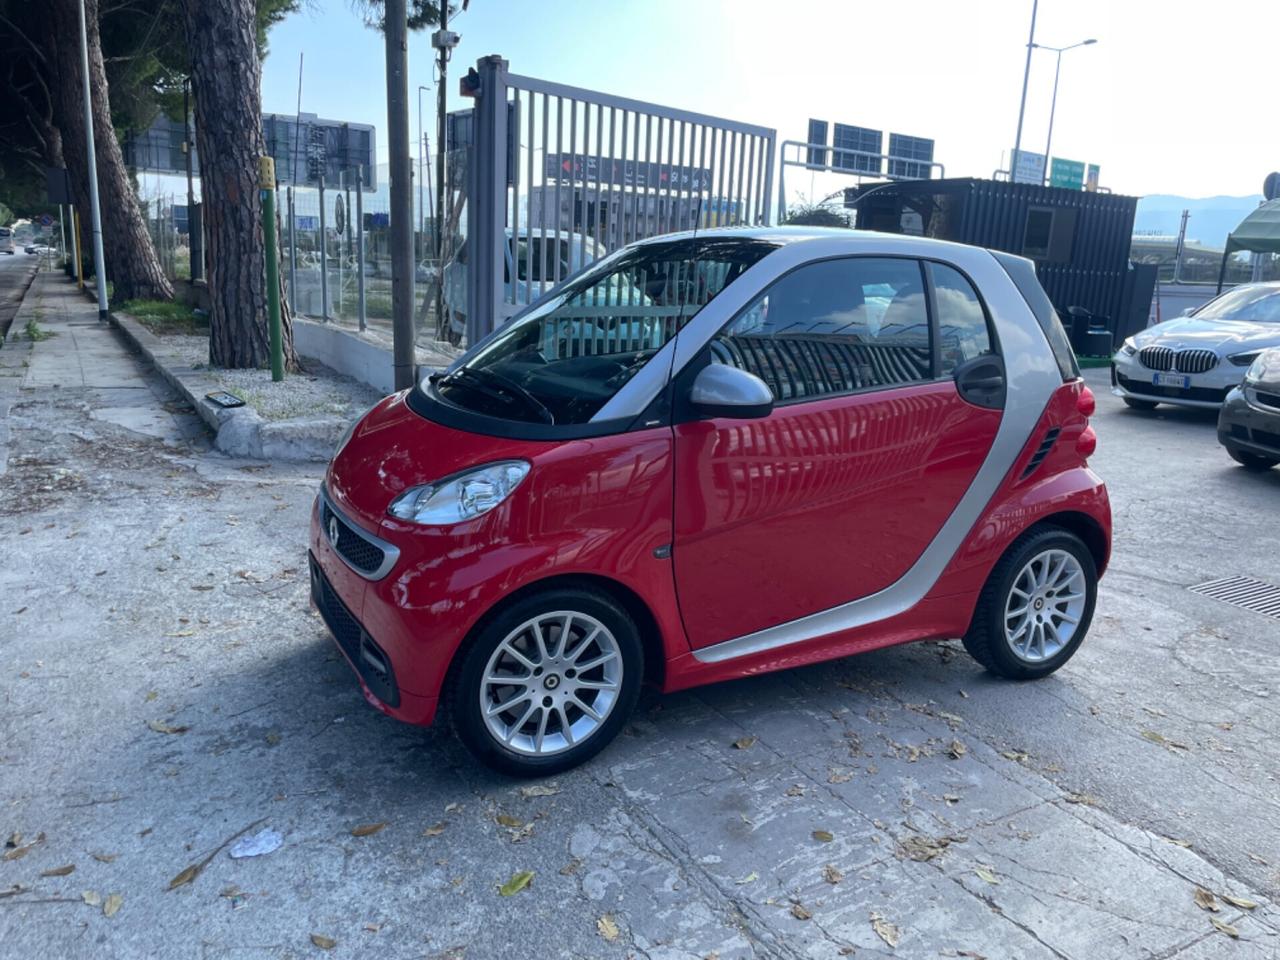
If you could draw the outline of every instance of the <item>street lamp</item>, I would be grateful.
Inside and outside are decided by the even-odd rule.
[[[425,174],[425,137],[422,122],[422,92],[430,88],[421,84],[417,88],[418,111],[419,169],[418,183],[419,191],[419,241],[416,246],[419,250],[419,260],[425,259],[420,246],[425,241],[426,229],[426,208],[423,201],[423,194]]]
[[[1057,61],[1055,69],[1055,78],[1045,155],[1044,183],[1048,183],[1049,177],[1050,151],[1052,140],[1054,118],[1056,110],[1056,100],[1062,53],[1080,47],[1095,44],[1098,40],[1092,38],[1064,47],[1055,47],[1031,42],[1031,47],[1050,51],[1057,53]]]

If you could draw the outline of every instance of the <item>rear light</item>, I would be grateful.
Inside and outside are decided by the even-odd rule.
[[[1077,409],[1080,414],[1087,418],[1092,416],[1096,410],[1096,399],[1091,389],[1087,386],[1082,386],[1081,390],[1077,398]]]
[[[1087,460],[1096,451],[1097,441],[1097,437],[1095,432],[1091,426],[1086,426],[1076,440],[1076,451],[1082,458]]]

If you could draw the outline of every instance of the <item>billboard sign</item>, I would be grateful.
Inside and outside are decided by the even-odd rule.
[[[897,178],[914,179],[929,179],[931,175],[931,166],[934,156],[934,143],[932,139],[889,133],[889,145],[888,176]]]
[[[1056,157],[1051,160],[1049,182],[1049,186],[1079,191],[1083,188],[1085,177],[1085,163]]]
[[[551,153],[545,156],[543,173],[545,180],[584,183],[594,183],[632,188],[659,189],[674,189],[687,192],[707,192],[712,187],[712,173],[710,169],[643,161],[618,159],[578,154]]]
[[[882,175],[882,158],[878,155],[882,154],[883,131],[836,123],[834,127],[833,142],[832,168],[853,173]],[[857,151],[845,153],[840,148],[849,151]],[[859,154],[870,154],[873,156],[864,156]]]
[[[810,118],[808,125],[807,143],[826,146],[828,134],[828,122]],[[807,153],[807,165],[811,169],[825,169],[827,162],[827,150],[809,149]]]
[[[1085,190],[1089,192],[1097,192],[1099,187],[1100,167],[1095,164],[1089,164],[1087,168],[1085,184]]]
[[[1023,150],[1014,151],[1014,161],[1012,167],[1012,181],[1016,183],[1023,183],[1040,185],[1044,183],[1045,155]]]

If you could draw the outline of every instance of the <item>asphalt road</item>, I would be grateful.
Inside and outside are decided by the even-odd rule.
[[[0,253],[0,341],[6,336],[30,277],[35,271],[39,258],[17,251],[12,255]]]
[[[955,642],[915,645],[663,698],[650,694],[620,740],[592,763],[533,790],[478,769],[447,734],[407,728],[370,710],[307,602],[305,536],[318,471],[225,460],[184,427],[180,406],[101,329],[85,309],[41,314],[49,339],[0,349],[0,381],[17,382],[0,518],[7,549],[0,570],[0,833],[20,835],[0,858],[0,957],[538,957],[704,957],[1273,958],[1280,955],[1280,676],[1277,622],[1188,591],[1190,585],[1236,573],[1280,583],[1280,470],[1257,476],[1235,466],[1216,443],[1212,416],[1166,410],[1135,414],[1105,392],[1105,374],[1088,374],[1099,394],[1097,469],[1109,483],[1116,515],[1115,549],[1090,637],[1068,667],[1041,683],[1013,684],[985,676]],[[283,845],[260,857],[230,859],[224,840],[275,829]],[[528,870],[527,888],[505,897],[497,887]],[[141,417],[142,397],[171,419]]]

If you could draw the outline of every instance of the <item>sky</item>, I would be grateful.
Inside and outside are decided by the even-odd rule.
[[[450,65],[449,110],[471,105],[457,96],[457,78],[482,55],[502,54],[517,73],[775,128],[779,139],[804,139],[809,117],[931,138],[948,176],[989,176],[1007,163],[1016,130],[1033,0],[475,0],[451,24],[463,37]],[[1098,43],[1064,53],[1053,133],[1053,155],[1100,165],[1102,186],[1131,195],[1172,194],[1196,197],[1258,194],[1264,175],[1280,166],[1280,134],[1264,110],[1273,70],[1280,5],[1276,0],[1232,0],[1210,4],[1171,0],[1040,0],[1035,40],[1058,47],[1095,37]],[[383,37],[364,25],[347,0],[311,0],[271,32],[262,85],[263,112],[292,113],[297,109],[299,54],[303,53],[302,110],[325,117],[375,125],[380,163],[387,159]],[[1033,53],[1022,148],[1044,152],[1056,55],[1039,49]],[[435,87],[429,34],[410,38],[411,131],[418,133],[416,89],[421,83],[423,124],[434,142]],[[793,170],[787,187],[813,198],[827,187]]]

